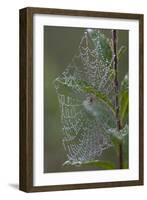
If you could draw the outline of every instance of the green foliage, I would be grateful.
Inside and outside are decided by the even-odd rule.
[[[119,151],[120,144],[121,146],[122,144],[122,149],[123,165],[123,169],[127,169],[128,167],[128,143],[129,133],[128,135],[129,131],[128,133],[129,129],[128,131],[128,125],[126,124],[124,128],[119,131],[118,131],[115,129],[109,130],[111,133],[111,140],[113,144],[115,150],[116,152],[116,156]]]
[[[96,90],[93,86],[89,85],[86,81],[80,80],[74,80],[72,84],[67,83],[67,84],[63,82],[62,86],[64,90],[65,86],[66,88],[66,89],[68,92],[70,88],[75,89],[78,87],[82,92],[83,90],[83,93],[87,93],[95,95],[98,99],[104,103],[106,107],[107,106],[113,113],[114,115],[115,111],[113,104],[112,104],[110,99],[105,94],[101,92]],[[113,71],[111,71],[111,78],[113,75]]]
[[[116,167],[114,163],[109,161],[104,161],[94,160],[96,161],[92,161],[86,162],[81,164],[81,166],[91,166],[96,167],[107,170],[115,169]]]
[[[111,100],[107,97],[108,96],[102,93],[103,92],[98,91],[94,88],[91,86],[85,86],[83,89],[84,91],[88,93],[93,94],[101,101],[109,108],[110,108],[110,109],[113,113],[114,115],[115,112],[113,104],[112,105]]]
[[[84,162],[79,162],[81,161],[77,162],[73,162],[68,160],[67,162],[66,160],[63,164],[63,166],[69,166],[84,167],[96,167],[102,169],[108,170],[115,169],[116,167],[114,163],[109,161],[102,161],[96,160]]]
[[[118,51],[117,56],[118,60],[119,60],[126,50],[126,47],[125,46],[121,46],[119,50]]]
[[[123,154],[123,169],[125,169],[129,167],[128,160],[129,160],[128,145],[129,138],[129,134],[126,134],[128,135],[124,135],[126,136],[124,137],[122,142]]]
[[[120,93],[119,91],[119,96],[120,112],[120,118],[122,126],[126,125],[124,124],[127,123],[128,119],[128,110],[129,104],[128,89],[128,75],[126,74],[121,84]]]

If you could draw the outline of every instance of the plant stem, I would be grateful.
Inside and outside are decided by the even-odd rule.
[[[115,110],[116,118],[117,126],[117,130],[120,131],[121,127],[122,129],[119,113],[119,102],[118,95],[119,91],[118,78],[118,66],[117,51],[117,32],[116,30],[112,30],[112,36],[113,52],[114,60],[113,64],[115,72],[114,84],[115,92]],[[123,167],[123,157],[122,153],[123,153],[122,145],[120,142],[119,147],[118,157],[119,161],[119,166],[118,166],[121,170]]]

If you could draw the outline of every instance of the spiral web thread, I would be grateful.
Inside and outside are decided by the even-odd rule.
[[[91,38],[88,32],[85,32],[82,38],[78,48],[78,52],[74,56],[70,64],[66,68],[64,72],[58,77],[54,81],[55,86],[61,111],[61,118],[63,133],[63,138],[62,142],[67,155],[68,160],[64,163],[73,164],[78,164],[100,159],[100,157],[103,151],[104,150],[112,146],[108,132],[109,128],[113,128],[109,126],[110,122],[112,126],[115,127],[115,123],[112,119],[113,114],[111,112],[104,104],[95,98],[95,96],[84,91],[83,90],[82,84],[79,84],[79,79],[85,82],[92,87],[106,95],[110,98],[112,104],[114,104],[115,93],[113,83],[115,81],[110,78],[110,73],[109,73],[112,68],[113,56],[109,60],[103,56],[103,50],[102,52],[100,41],[99,42],[100,37],[106,37],[99,30],[95,30],[97,34],[95,38]],[[88,107],[88,110],[84,105],[84,101]],[[100,109],[102,114],[98,115]]]

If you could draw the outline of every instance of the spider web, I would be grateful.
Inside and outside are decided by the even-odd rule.
[[[70,64],[66,67],[65,71],[54,80],[54,84],[56,89],[58,99],[61,112],[61,118],[63,137],[62,141],[68,160],[63,164],[79,164],[90,161],[95,160],[99,160],[101,155],[104,150],[112,146],[110,139],[109,128],[116,128],[115,122],[115,118],[113,113],[104,103],[104,102],[97,98],[95,94],[87,91],[85,91],[85,86],[92,88],[96,91],[100,92],[108,97],[113,105],[114,105],[115,92],[113,82],[114,84],[114,79],[110,75],[113,70],[112,64],[113,62],[113,56],[110,43],[103,33],[98,30],[93,30],[93,32],[88,31],[84,32],[76,54],[74,55],[72,60]],[[109,56],[106,56],[103,47],[104,43],[108,49],[109,47]]]

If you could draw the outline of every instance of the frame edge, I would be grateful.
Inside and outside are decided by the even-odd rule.
[[[32,164],[33,157],[33,153],[32,155],[33,149],[33,122],[33,89],[32,85],[33,79],[32,66],[32,30],[31,32],[32,26],[31,22],[32,24],[31,16],[28,9],[24,8],[19,10],[19,46],[20,52],[19,57],[20,55],[19,66],[19,103],[20,101],[19,108],[19,124],[20,122],[19,131],[19,189],[26,192],[30,192],[33,184],[33,162]]]
[[[139,144],[139,180],[141,185],[144,185],[144,16],[142,13],[139,18],[139,71],[140,69],[139,74],[139,109]]]

